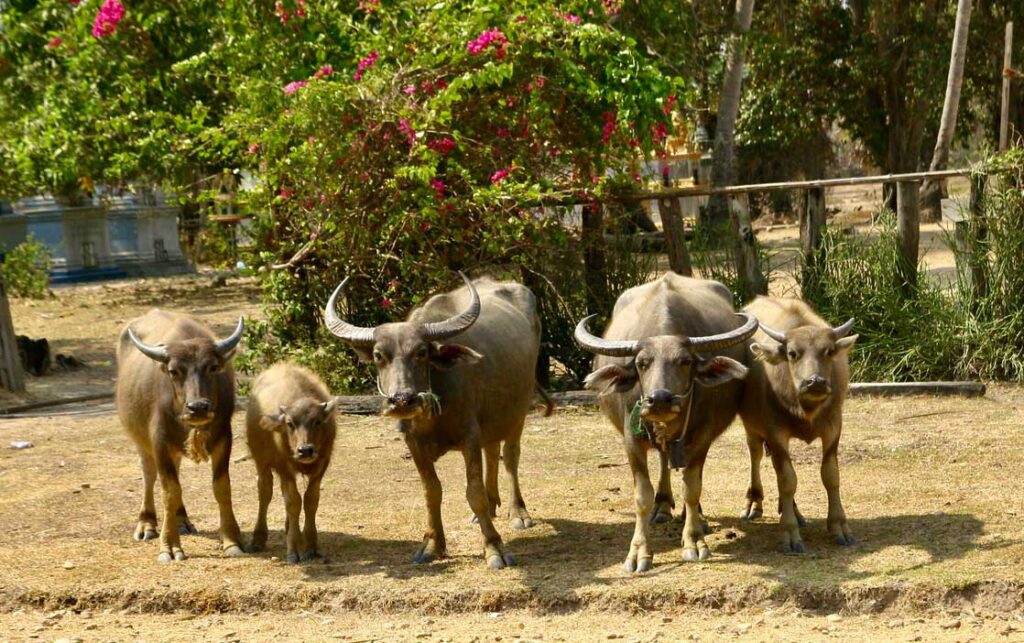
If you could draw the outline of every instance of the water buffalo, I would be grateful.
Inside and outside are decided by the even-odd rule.
[[[676,465],[683,467],[685,522],[682,536],[683,560],[705,560],[710,554],[699,513],[703,466],[710,444],[728,427],[738,411],[746,367],[743,363],[744,343],[758,327],[753,316],[735,313],[729,291],[717,282],[688,278],[670,272],[652,282],[627,290],[619,297],[603,339],[592,335],[586,327],[592,316],[579,321],[575,334],[578,344],[599,356],[584,384],[603,393],[599,397],[601,409],[621,434],[634,480],[636,511],[635,531],[625,563],[626,571],[644,572],[652,567],[653,553],[649,543],[649,523],[656,500],[648,472],[647,451],[653,448],[663,453],[675,450]],[[667,468],[664,464],[658,500],[671,506],[672,500]]]
[[[820,438],[822,442],[821,478],[828,496],[827,529],[837,543],[843,545],[855,544],[840,500],[837,452],[842,429],[842,408],[849,381],[848,353],[859,336],[849,335],[854,319],[834,329],[823,320],[804,302],[794,299],[759,297],[743,310],[757,317],[761,326],[749,348],[757,359],[751,362],[740,412],[746,429],[751,461],[751,479],[743,518],[754,519],[762,515],[763,489],[759,472],[762,455],[767,449],[776,472],[779,491],[779,510],[783,532],[782,551],[799,553],[805,551],[798,529],[806,524],[794,502],[797,480],[789,455],[789,439],[794,436],[809,443]]]
[[[327,388],[317,375],[307,369],[288,363],[278,363],[261,373],[252,385],[246,414],[246,433],[249,450],[257,470],[259,504],[251,551],[264,550],[268,534],[266,514],[272,495],[274,472],[278,476],[286,507],[287,562],[294,563],[319,557],[318,536],[315,522],[322,478],[331,460],[336,432],[335,406],[337,400],[329,395]],[[305,495],[300,497],[295,478],[300,474],[307,478]],[[299,530],[299,514],[304,508],[305,514],[304,527]]]
[[[435,461],[448,451],[461,450],[465,462],[467,481],[466,497],[484,536],[484,556],[490,568],[499,569],[514,563],[492,521],[500,504],[497,477],[500,444],[504,441],[503,460],[512,492],[508,515],[515,529],[533,525],[520,492],[518,473],[521,436],[526,415],[531,410],[541,329],[534,295],[523,285],[483,278],[471,282],[463,275],[466,285],[450,293],[435,296],[410,314],[406,322],[384,324],[373,328],[356,327],[339,318],[335,309],[346,278],[331,295],[325,310],[325,322],[332,333],[351,344],[362,361],[376,364],[379,392],[384,398],[384,415],[396,419],[420,475],[427,503],[428,527],[413,562],[424,563],[446,555],[446,543],[441,518],[442,487],[435,471]],[[458,344],[443,341],[457,337]]]
[[[121,424],[138,448],[144,480],[144,498],[134,536],[135,540],[149,540],[157,537],[153,487],[158,474],[163,491],[164,515],[160,536],[159,562],[185,559],[178,534],[196,534],[182,501],[178,471],[182,454],[198,461],[212,460],[213,489],[220,511],[220,529],[223,551],[230,556],[242,555],[239,528],[232,509],[230,480],[228,471],[232,442],[231,422],[234,406],[234,376],[231,359],[242,336],[244,325],[241,317],[232,335],[219,341],[204,324],[190,317],[155,310],[128,322],[122,330],[116,349],[118,369],[116,403]]]

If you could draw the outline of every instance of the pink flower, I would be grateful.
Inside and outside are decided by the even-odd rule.
[[[313,79],[321,79],[330,75],[334,72],[332,65],[324,65],[314,74]]]
[[[359,0],[358,7],[368,13],[371,13],[375,11],[377,7],[376,6],[380,0]]]
[[[433,178],[430,182],[431,187],[435,190],[435,198],[440,201],[445,198],[446,183],[442,180],[437,178]]]
[[[615,120],[616,116],[613,112],[606,111],[602,115],[604,122],[602,129],[602,135],[601,140],[602,144],[608,144],[617,127]]]
[[[432,140],[427,143],[429,148],[442,154],[448,154],[456,147],[456,143],[451,138],[442,138],[440,139]]]
[[[46,46],[52,49],[58,47],[63,41],[63,39],[59,37],[55,37],[49,41]]]
[[[564,13],[560,15],[563,19],[572,24],[578,25],[581,21],[580,17],[570,13]]]
[[[300,80],[301,81],[294,81],[290,83],[283,88],[283,92],[290,95],[296,93],[300,89],[304,87],[308,86],[308,82]]]
[[[496,48],[495,56],[502,59],[506,53],[505,49],[507,42],[507,38],[500,30],[495,28],[483,32],[475,39],[467,43],[467,51],[472,55],[477,55],[483,52],[489,46],[493,44]]]
[[[652,132],[657,140],[657,142],[660,142],[666,138],[667,138],[667,123],[664,121],[652,126]]]
[[[357,70],[354,75],[354,80],[358,81],[361,80],[364,71],[374,66],[379,57],[378,51],[372,51],[368,57],[361,59],[357,65]]]
[[[491,184],[498,184],[504,181],[510,174],[512,170],[510,169],[502,169],[495,172],[490,178]]]
[[[96,16],[92,31],[92,35],[97,38],[102,38],[111,35],[115,32],[119,22],[123,19],[125,12],[124,5],[118,0],[105,0]]]
[[[665,104],[662,108],[663,113],[667,115],[671,112],[673,106],[676,102],[677,98],[674,94],[667,97]]]
[[[76,5],[80,3],[82,1],[80,0],[69,0],[70,3],[74,5]]]
[[[416,138],[416,133],[407,119],[400,119],[398,122],[398,128],[406,137],[410,145],[414,143]]]
[[[381,306],[384,308],[389,308],[391,307],[393,303],[391,299],[385,297],[381,299]]]
[[[416,93],[417,89],[415,85],[406,86],[403,90],[404,93],[410,95]]]
[[[279,189],[279,195],[282,200],[286,200],[290,198],[294,193],[294,191],[286,188]]]
[[[256,154],[259,150],[259,145],[258,143],[254,143],[249,146],[248,150],[248,154]]]

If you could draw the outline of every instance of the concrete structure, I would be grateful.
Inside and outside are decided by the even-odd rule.
[[[53,249],[52,284],[133,276],[177,274],[193,270],[180,250],[178,235],[178,206],[168,205],[158,192],[88,199],[81,205],[71,206],[51,197],[34,197],[14,203],[12,207],[0,209],[0,253],[4,253],[30,236]]]

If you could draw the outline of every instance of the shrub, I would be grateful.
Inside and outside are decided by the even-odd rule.
[[[6,254],[3,264],[3,275],[6,286],[10,294],[17,297],[36,298],[44,298],[47,294],[47,287],[50,277],[49,273],[52,266],[52,253],[49,247],[34,240],[31,233],[26,240],[16,246]]]

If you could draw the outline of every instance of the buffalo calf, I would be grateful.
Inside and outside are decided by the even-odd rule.
[[[164,562],[185,559],[179,535],[196,533],[183,504],[179,476],[180,460],[184,454],[196,461],[212,460],[214,494],[219,507],[223,551],[230,556],[242,555],[239,528],[232,509],[229,467],[232,443],[231,420],[234,408],[234,376],[231,361],[243,333],[244,324],[241,317],[234,331],[227,339],[217,340],[206,326],[190,317],[155,310],[129,322],[122,331],[116,348],[117,360],[116,404],[120,422],[137,447],[143,472],[144,496],[134,537],[138,542],[157,538],[157,521],[153,493],[155,480],[159,477],[163,493],[164,513],[158,560]]]
[[[746,429],[751,461],[751,479],[743,519],[753,519],[762,515],[763,490],[759,470],[762,455],[767,449],[776,472],[779,491],[779,513],[783,532],[782,551],[796,553],[806,551],[798,529],[806,524],[795,504],[797,479],[789,454],[789,439],[794,436],[809,443],[818,438],[822,443],[821,478],[828,496],[827,528],[837,544],[852,545],[856,541],[848,527],[840,498],[837,454],[842,428],[842,409],[849,381],[848,353],[857,340],[857,335],[849,335],[854,320],[834,328],[821,319],[806,303],[795,299],[759,297],[743,310],[759,319],[760,329],[749,346],[754,356],[746,380],[740,413]]]
[[[255,380],[249,399],[246,418],[246,434],[250,452],[257,470],[259,503],[258,513],[251,546],[252,552],[265,549],[268,534],[266,513],[272,496],[273,474],[277,474],[286,506],[287,562],[294,563],[319,557],[317,528],[315,522],[322,478],[330,462],[336,433],[335,407],[337,399],[330,396],[324,384],[312,371],[290,363],[279,363],[266,370]],[[306,476],[308,482],[304,496],[300,497],[296,482],[298,474]],[[299,530],[299,514],[305,510],[304,528]]]

